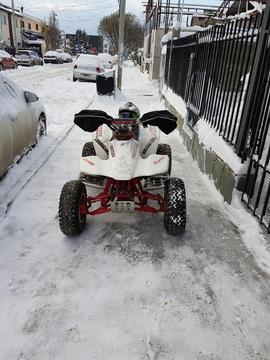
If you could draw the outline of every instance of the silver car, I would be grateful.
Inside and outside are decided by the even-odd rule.
[[[38,97],[33,93],[25,91],[18,86],[1,73],[0,74],[0,177],[6,172],[16,157],[20,156],[36,143],[39,137],[46,134],[46,115],[44,107]]]
[[[43,65],[43,60],[35,51],[29,50],[19,50],[16,54],[17,64],[22,66],[26,66]]]
[[[59,64],[63,64],[64,61],[63,60],[59,53],[60,52],[54,51],[49,51],[45,53],[43,58],[45,63]]]

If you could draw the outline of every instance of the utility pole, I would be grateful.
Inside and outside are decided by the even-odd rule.
[[[15,49],[17,53],[18,46],[17,42],[16,25],[15,11],[14,6],[14,0],[11,0],[12,6],[12,14],[13,30],[13,45],[15,48]]]
[[[119,40],[118,59],[118,68],[117,85],[120,90],[122,89],[122,70],[123,62],[124,42],[124,38],[125,18],[125,10],[126,0],[118,0],[120,1],[119,12],[120,12],[119,17]]]

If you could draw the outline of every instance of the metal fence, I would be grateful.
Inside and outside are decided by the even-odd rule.
[[[222,25],[217,25],[210,29],[185,38],[181,38],[168,45],[165,73],[165,82],[173,91],[185,100],[188,111],[188,123],[192,128],[199,119],[203,119],[211,125],[223,139],[232,146],[239,157],[247,161],[248,167],[242,200],[270,233],[270,71],[270,2],[267,2],[264,13],[253,17],[234,20]]]
[[[237,149],[239,138],[239,131],[250,78],[250,72],[253,67],[262,19],[262,15],[256,17],[234,20],[222,25],[217,25],[208,30],[183,38],[173,41],[172,51],[169,43],[167,54],[165,74],[165,81],[170,88],[185,100],[188,110],[188,123],[193,127],[200,117],[204,119],[230,144]],[[242,148],[237,151],[240,155]]]
[[[146,14],[145,36],[149,35],[153,29],[156,29],[162,27],[166,33],[173,24],[179,17],[179,5],[177,1],[165,0],[158,0],[151,10],[149,9],[146,10],[147,16]],[[189,4],[185,3],[183,7],[182,20],[184,26],[188,27],[192,25],[192,20],[195,15],[200,15],[209,16],[213,15],[215,11],[217,11],[218,7],[211,5]]]
[[[265,11],[262,26],[260,30],[260,36],[256,55],[251,75],[250,84],[247,95],[246,105],[242,119],[242,125],[240,132],[242,143],[239,143],[239,149],[243,145],[245,149],[244,153],[249,159],[249,166],[247,174],[247,179],[243,193],[242,199],[253,213],[266,228],[270,232],[270,166],[269,162],[270,160],[270,89],[270,4],[268,1]]]

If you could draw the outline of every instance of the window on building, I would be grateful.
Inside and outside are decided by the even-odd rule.
[[[31,23],[28,23],[28,30],[31,30]]]
[[[17,18],[16,20],[16,28],[19,28],[20,26],[20,22]]]
[[[6,16],[2,14],[0,14],[0,25],[7,25],[6,18]]]
[[[22,28],[25,28],[25,24],[23,20],[22,23]]]
[[[40,25],[36,24],[36,31],[39,31],[39,26]]]

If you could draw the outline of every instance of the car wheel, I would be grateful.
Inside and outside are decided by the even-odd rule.
[[[17,69],[18,68],[18,64],[16,63],[15,62],[14,69]]]
[[[3,71],[4,69],[3,65],[0,63],[0,71]]]
[[[77,180],[75,181],[69,181],[63,186],[60,198],[59,205],[59,213],[58,211],[59,218],[59,222],[60,228],[63,233],[68,236],[75,236],[80,234],[84,229],[86,222],[86,216],[85,209],[87,206],[87,198],[86,187],[81,181]]]
[[[37,131],[37,135],[36,136],[37,140],[42,137],[46,135],[46,119],[44,114],[41,114],[38,121]]]

